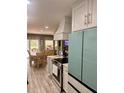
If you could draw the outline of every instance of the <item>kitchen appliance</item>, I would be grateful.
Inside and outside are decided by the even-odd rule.
[[[69,44],[69,40],[65,40],[64,42],[64,46],[68,46]]]
[[[52,69],[53,67],[52,72],[52,76],[53,80],[57,86],[60,90],[61,93],[63,90],[63,65],[64,63],[68,63],[68,59],[66,58],[56,58],[58,59],[53,59],[52,62],[52,67],[53,65]]]
[[[61,21],[57,30],[54,35],[54,40],[68,40],[69,36],[69,35],[71,32],[71,17],[67,16],[65,16]]]

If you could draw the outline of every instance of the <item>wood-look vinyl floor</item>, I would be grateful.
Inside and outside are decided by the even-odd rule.
[[[30,67],[28,63],[28,72],[27,70],[29,84],[27,86],[27,93],[60,93],[58,89],[56,87],[52,80],[49,76],[47,70],[47,65],[45,66],[43,66],[38,69],[34,67]]]

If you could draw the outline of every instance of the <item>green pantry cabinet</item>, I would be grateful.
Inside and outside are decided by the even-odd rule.
[[[69,40],[70,38],[69,43],[69,73],[70,73],[76,77],[77,79],[81,80],[81,75],[82,67],[81,69],[82,59],[82,55],[81,57],[83,49],[82,46],[83,48],[83,41],[82,43],[83,39],[83,33],[81,32],[74,32],[70,35]]]
[[[82,31],[72,32],[70,35],[69,39],[70,43],[69,48],[69,73],[79,80],[80,81],[87,85],[88,86],[96,91],[97,91],[97,28],[95,27],[93,28],[87,29]]]

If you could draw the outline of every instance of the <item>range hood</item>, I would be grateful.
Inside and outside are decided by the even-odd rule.
[[[66,17],[68,16],[64,17],[62,21],[61,21],[57,30],[54,35],[54,40],[68,40],[69,33],[71,33],[71,17]]]

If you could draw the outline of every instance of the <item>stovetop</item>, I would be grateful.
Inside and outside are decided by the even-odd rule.
[[[58,58],[54,59],[54,60],[62,64],[67,63],[68,63],[68,58]]]

